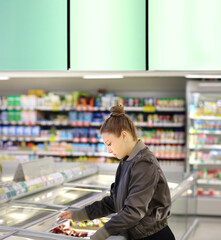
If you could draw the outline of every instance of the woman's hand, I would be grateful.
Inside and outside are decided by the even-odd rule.
[[[71,212],[69,211],[68,211],[61,213],[58,217],[58,218],[67,219],[71,219]]]

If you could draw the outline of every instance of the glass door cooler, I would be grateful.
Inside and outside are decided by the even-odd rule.
[[[201,178],[197,181],[198,185],[198,198],[197,213],[201,215],[221,215],[220,205],[221,203],[221,82],[215,81],[188,81],[186,91],[187,105],[187,137],[187,165],[186,167],[188,171],[197,171]]]

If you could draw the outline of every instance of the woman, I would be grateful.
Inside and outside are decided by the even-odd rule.
[[[108,152],[113,154],[117,158],[121,160],[116,173],[115,182],[111,186],[111,192],[110,196],[104,197],[101,201],[97,201],[81,209],[69,211],[61,214],[59,217],[66,219],[72,218],[74,221],[78,221],[103,217],[115,213],[107,223],[95,233],[90,239],[95,240],[114,239],[114,235],[125,236],[121,239],[158,240],[175,240],[174,236],[167,224],[167,219],[170,212],[171,202],[170,193],[166,179],[161,169],[157,160],[153,154],[143,142],[137,139],[136,129],[131,119],[126,115],[122,106],[118,105],[111,108],[111,115],[105,120],[100,129],[100,133],[104,143],[108,150]]]

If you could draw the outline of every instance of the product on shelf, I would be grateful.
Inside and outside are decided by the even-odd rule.
[[[80,157],[92,161],[97,157],[97,161],[115,161],[106,151],[106,147],[102,142],[99,133],[99,128],[104,120],[110,115],[109,110],[110,106],[118,104],[124,104],[126,112],[132,119],[138,128],[139,126],[138,135],[147,145],[152,144],[163,145],[161,148],[153,146],[153,150],[156,151],[158,158],[166,160],[174,160],[183,158],[180,153],[180,147],[176,145],[185,145],[184,127],[185,123],[184,105],[185,102],[183,98],[167,98],[145,97],[122,97],[99,89],[98,95],[92,95],[85,92],[75,91],[71,93],[61,94],[49,92],[45,93],[41,90],[30,90],[28,95],[14,95],[4,96],[0,98],[0,130],[0,136],[2,140],[2,150],[9,151],[13,154],[23,151],[29,154],[34,154],[38,156],[53,156],[60,159],[72,159],[76,160]]]

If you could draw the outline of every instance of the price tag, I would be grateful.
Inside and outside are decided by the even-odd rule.
[[[155,107],[153,106],[144,106],[143,108],[143,112],[155,112]]]
[[[54,136],[50,136],[49,141],[52,142],[56,142],[56,137]]]
[[[59,111],[59,109],[57,105],[53,105],[52,107],[52,111]]]

